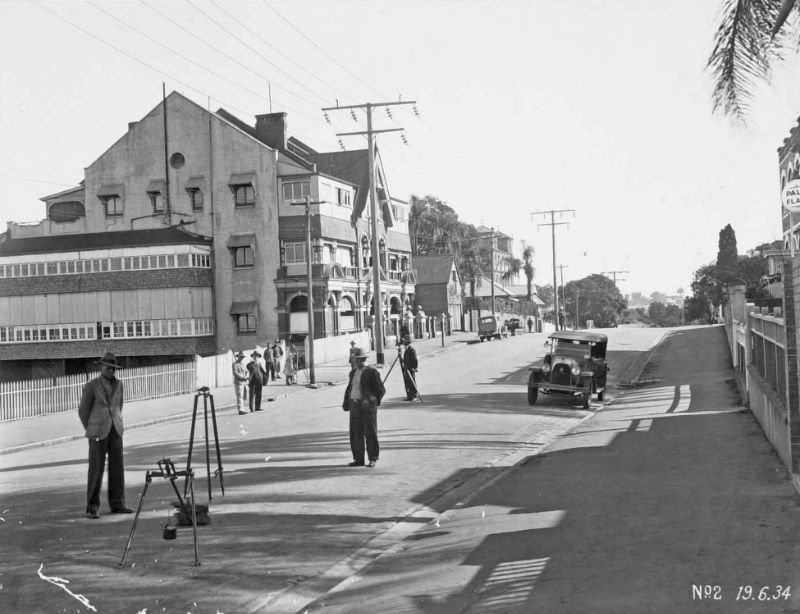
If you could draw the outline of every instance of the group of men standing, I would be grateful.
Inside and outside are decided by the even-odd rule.
[[[236,359],[232,367],[238,414],[245,414],[256,411],[262,411],[262,388],[270,382],[281,378],[281,365],[284,352],[279,342],[277,340],[264,349],[264,354],[255,349],[250,355],[251,361],[245,365],[244,360],[245,354],[241,351],[236,354]],[[245,411],[244,404],[246,397],[248,401],[249,411]]]

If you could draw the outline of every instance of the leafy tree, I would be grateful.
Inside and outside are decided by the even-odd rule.
[[[718,306],[722,304],[723,296],[723,290],[717,272],[715,263],[710,263],[701,267],[695,272],[693,281],[691,285],[694,299],[693,307],[704,306],[706,311],[703,317],[699,317],[686,318],[693,320],[698,320],[702,323],[711,323],[716,321],[716,313]]]
[[[527,299],[531,301],[533,290],[533,279],[535,275],[535,268],[533,264],[534,249],[531,245],[526,245],[523,251],[523,256],[522,260],[515,258],[508,259],[508,270],[500,277],[506,281],[516,276],[521,270],[525,274],[527,285]]]
[[[565,299],[565,311],[568,317],[580,327],[584,326],[586,321],[592,319],[596,327],[606,327],[616,325],[623,310],[627,307],[627,303],[617,287],[611,279],[600,274],[593,274],[582,279],[568,282],[564,287]]]
[[[447,204],[435,197],[429,195],[422,198],[412,195],[409,222],[409,231],[413,253],[419,255],[455,254],[459,259],[462,240],[467,230],[467,225],[459,221],[457,213]]]
[[[543,311],[552,313],[554,306],[554,294],[552,285],[548,284],[549,285],[536,286],[536,292],[538,296],[544,304]]]
[[[797,48],[800,40],[797,36],[797,20],[787,20],[792,12],[797,12],[799,0],[724,0],[717,30],[714,37],[714,47],[707,64],[714,80],[714,88],[712,96],[713,109],[738,121],[744,121],[755,92],[755,80],[769,80],[772,63],[782,58],[782,51],[788,48]]]
[[[648,315],[651,325],[659,327],[672,327],[681,325],[681,309],[677,305],[669,304],[665,304],[655,301],[648,306]]]
[[[729,223],[719,233],[718,251],[716,265],[716,271],[721,281],[728,283],[735,283],[737,280],[737,268],[739,259],[735,232]]]
[[[666,305],[667,300],[667,296],[663,293],[655,291],[650,295],[651,302],[658,302]]]
[[[706,296],[691,296],[684,299],[684,321],[690,323],[706,324],[710,322],[710,315],[712,308],[709,304]]]

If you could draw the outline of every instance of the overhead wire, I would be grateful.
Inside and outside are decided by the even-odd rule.
[[[249,116],[249,112],[241,109],[220,99],[198,89],[166,72],[123,50],[104,39],[78,25],[47,7],[38,3],[37,0],[29,0],[33,5],[47,12],[78,30],[127,57],[132,60],[190,90],[213,99],[229,108]]]
[[[311,101],[303,96],[295,93],[294,95],[303,100],[313,105],[318,105],[320,100],[325,100],[318,93],[299,81],[292,75],[285,71],[257,50],[237,36],[198,6],[193,0],[183,0],[188,4],[229,35],[235,40],[255,54],[260,58],[306,90],[317,96],[317,101]],[[279,85],[283,89],[288,92],[290,91],[284,87]]]
[[[335,92],[339,91],[337,87],[329,83],[320,77],[315,73],[309,70],[284,53],[277,47],[272,44],[257,32],[251,28],[213,0],[207,0],[234,21],[264,43],[264,44],[297,67],[302,70],[321,83]]]

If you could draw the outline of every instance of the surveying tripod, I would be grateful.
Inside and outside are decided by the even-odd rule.
[[[145,486],[140,497],[129,536],[119,565],[123,567],[137,527],[145,496],[153,477],[161,477],[169,481],[178,498],[178,503],[182,512],[191,520],[194,548],[194,566],[200,566],[197,539],[197,517],[193,485],[194,476],[191,470],[177,471],[171,459],[165,458],[157,461],[158,471],[147,470],[145,478]],[[190,498],[188,502],[180,493],[174,481],[185,475],[190,494]]]
[[[186,462],[187,472],[191,472],[191,468],[198,406],[198,400],[202,395],[203,401],[204,422],[205,430],[205,450],[207,473],[208,502],[212,500],[211,484],[211,474],[209,436],[209,405],[211,413],[217,460],[217,468],[214,474],[219,477],[221,492],[224,497],[223,469],[220,450],[216,416],[213,397],[209,388],[204,386],[199,389],[194,398],[187,463]],[[185,497],[189,485],[188,474],[184,489]]]
[[[401,354],[401,348],[398,344],[397,350],[397,354],[388,371],[383,381],[384,385],[395,366],[399,361],[404,384],[404,386],[406,382],[410,383],[416,395],[420,402],[423,400],[416,383],[413,373],[409,373],[406,367]]]

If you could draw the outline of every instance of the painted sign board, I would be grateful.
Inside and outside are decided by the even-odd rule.
[[[800,179],[794,179],[787,182],[781,192],[781,198],[783,206],[785,209],[792,213],[800,213]]]

